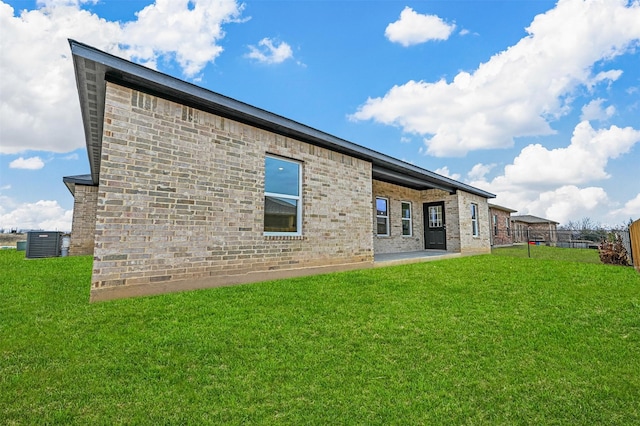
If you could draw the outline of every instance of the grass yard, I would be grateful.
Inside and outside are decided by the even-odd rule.
[[[601,264],[598,250],[592,249],[584,249],[564,248],[548,247],[544,245],[531,245],[524,244],[507,247],[494,248],[492,252],[494,255],[537,259],[554,260],[559,260],[590,263]]]
[[[89,304],[90,257],[24,260],[24,252],[0,251],[0,424],[385,424],[640,424],[640,276],[634,269],[561,260],[562,253],[548,259],[517,258],[505,253],[335,274],[94,304]]]

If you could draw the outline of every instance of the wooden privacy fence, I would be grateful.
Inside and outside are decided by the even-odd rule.
[[[631,243],[631,248],[632,252],[631,255],[635,269],[640,273],[640,219],[632,223],[629,227],[629,231]]]

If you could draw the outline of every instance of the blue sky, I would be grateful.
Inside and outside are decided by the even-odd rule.
[[[602,224],[619,225],[640,215],[640,2],[623,0],[399,1],[352,1],[110,0],[50,0],[46,1],[0,1],[0,229],[21,228],[71,229],[73,198],[61,181],[63,176],[89,173],[89,169],[67,38],[71,38],[362,145],[498,194],[497,204],[564,223],[588,217]]]

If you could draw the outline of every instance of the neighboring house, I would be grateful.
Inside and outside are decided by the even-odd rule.
[[[512,209],[489,203],[489,213],[491,233],[491,246],[498,246],[513,245],[513,239],[511,223],[511,213],[515,213],[517,211]]]
[[[521,215],[517,216],[512,216],[512,229],[514,242],[521,242],[534,241],[549,244],[554,244],[558,241],[557,232],[557,225],[560,223],[548,219],[530,215]]]
[[[265,111],[105,53],[75,41],[70,41],[84,126],[91,174],[63,178],[75,198],[71,254],[94,253],[91,299],[97,300],[217,286],[373,266],[374,254],[436,249],[454,253],[485,253],[490,251],[490,235],[487,200],[492,194]]]

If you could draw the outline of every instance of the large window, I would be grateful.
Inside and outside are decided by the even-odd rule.
[[[384,198],[376,198],[376,207],[377,229],[377,236],[389,236],[389,220],[388,199]]]
[[[475,238],[479,236],[479,230],[478,209],[478,205],[472,202],[471,207],[471,214],[472,230],[472,234]]]
[[[265,235],[301,235],[302,200],[301,195],[301,167],[300,163],[279,158],[267,156],[265,160],[265,194],[264,217],[264,227]]]
[[[410,202],[401,202],[402,226],[402,236],[412,236],[412,211]]]

